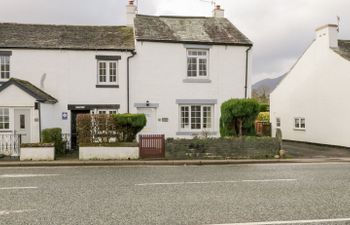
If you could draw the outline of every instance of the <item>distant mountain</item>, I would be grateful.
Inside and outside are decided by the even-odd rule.
[[[265,95],[267,95],[267,96],[273,91],[286,75],[286,74],[283,75],[277,78],[273,79],[265,79],[260,81],[256,83],[252,86],[252,90],[258,93],[259,94],[263,94],[265,91]]]

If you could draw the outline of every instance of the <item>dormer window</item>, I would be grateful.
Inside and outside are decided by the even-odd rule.
[[[206,49],[187,49],[187,77],[190,78],[207,78],[208,76],[208,61],[209,51]]]
[[[11,52],[0,52],[0,81],[5,81],[9,79],[10,77],[10,60]]]

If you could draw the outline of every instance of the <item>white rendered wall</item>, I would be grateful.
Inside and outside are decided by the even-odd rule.
[[[43,90],[57,99],[59,101],[54,105],[42,105],[42,129],[56,127],[61,127],[64,133],[70,133],[70,114],[67,120],[62,120],[62,112],[70,112],[67,108],[67,104],[120,104],[121,107],[119,112],[126,112],[126,58],[131,54],[126,52],[110,51],[82,51],[60,50],[28,50],[6,49],[12,51],[11,62],[11,77],[22,79],[30,82]],[[96,88],[97,80],[97,64],[96,55],[117,55],[122,57],[118,62],[118,72],[119,88]],[[41,85],[41,79],[44,74],[46,74],[43,88]],[[3,99],[1,99],[0,104],[3,104]]]
[[[246,58],[246,51],[247,47],[227,46],[209,46],[209,78],[212,83],[184,83],[183,80],[187,78],[187,55],[185,45],[181,44],[146,42],[137,42],[136,47],[137,55],[131,61],[131,111],[135,113],[138,111],[134,106],[134,103],[144,103],[148,102],[159,104],[157,111],[157,133],[161,133],[166,135],[166,137],[182,137],[175,134],[179,129],[179,108],[175,101],[178,99],[215,99],[218,101],[214,108],[214,127],[213,131],[219,135],[219,128],[220,108],[222,103],[231,98],[244,98],[244,93]],[[159,118],[168,118],[169,122],[158,122]],[[248,82],[248,93],[250,93],[250,76]],[[251,67],[251,57],[249,67]],[[183,136],[187,138],[190,136]]]
[[[348,98],[349,94],[350,72],[350,62],[346,60],[329,48],[329,42],[322,39],[318,39],[314,42],[295,66],[270,96],[271,105],[270,109],[271,113],[271,120],[273,127],[273,134],[275,134],[276,128],[276,117],[281,119],[281,127],[283,139],[324,144],[344,146],[350,147],[349,129],[350,119],[349,115],[350,105]],[[294,129],[294,117],[306,117],[306,131],[299,131]]]

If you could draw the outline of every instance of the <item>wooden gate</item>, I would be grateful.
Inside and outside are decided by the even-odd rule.
[[[139,145],[140,157],[143,158],[164,158],[165,156],[165,135],[140,135],[139,138]]]

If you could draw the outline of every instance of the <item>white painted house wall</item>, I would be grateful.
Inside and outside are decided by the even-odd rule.
[[[273,128],[273,135],[276,131],[276,118],[281,118],[281,128],[283,139],[324,144],[350,147],[349,129],[350,119],[348,115],[350,110],[350,105],[348,99],[350,93],[349,89],[350,77],[350,62],[332,50],[331,47],[337,47],[338,33],[335,27],[327,27],[318,31],[316,39],[281,83],[272,93],[270,97],[271,104],[270,108],[271,116],[271,121]],[[294,117],[304,117],[306,120],[306,130],[301,130],[294,129]]]
[[[89,51],[67,50],[36,50],[6,49],[12,51],[11,62],[11,77],[25,80],[30,82],[39,88],[51,95],[58,100],[58,103],[51,105],[41,104],[42,129],[56,127],[62,128],[64,133],[70,133],[70,112],[67,108],[68,104],[120,104],[120,108],[119,112],[126,112],[126,58],[131,54],[127,52],[109,51]],[[97,62],[96,55],[105,55],[110,56],[114,55],[121,56],[121,60],[118,61],[118,72],[119,88],[96,88],[97,80]],[[68,120],[62,120],[62,112],[68,112]],[[42,87],[41,80],[44,74],[46,74],[46,78],[43,83]],[[34,101],[24,101],[34,107]],[[2,97],[0,105],[6,105]],[[16,93],[16,101],[12,102],[19,102]]]
[[[188,138],[197,133],[187,134],[186,135],[178,133],[180,126],[179,105],[175,102],[179,99],[184,100],[215,100],[218,102],[214,106],[214,126],[212,130],[214,136],[219,136],[219,128],[220,108],[222,103],[231,98],[244,98],[245,92],[244,86],[245,82],[246,54],[247,47],[233,46],[223,46],[217,45],[211,46],[191,45],[190,48],[202,48],[204,47],[209,49],[209,79],[210,83],[187,83],[187,45],[179,43],[137,42],[136,47],[137,54],[131,61],[131,73],[130,77],[131,91],[131,109],[134,114],[138,111],[134,104],[145,104],[148,100],[150,105],[156,106],[156,126],[152,133],[161,133],[166,135],[166,137],[181,137]],[[251,53],[249,53],[249,60],[248,93],[250,93],[250,83]],[[161,118],[167,118],[169,122],[160,122]]]

